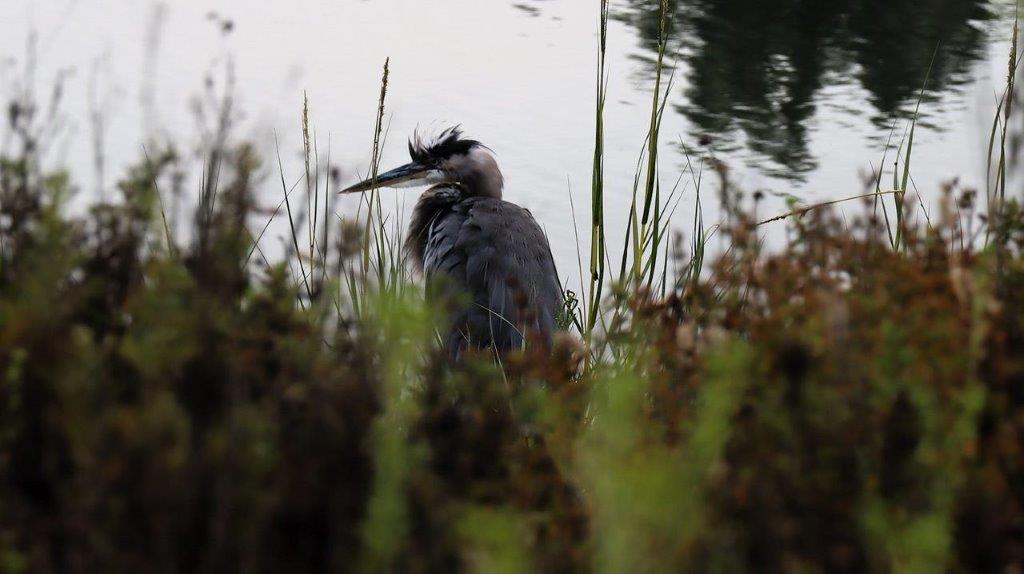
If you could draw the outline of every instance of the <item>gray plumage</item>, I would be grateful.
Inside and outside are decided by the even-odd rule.
[[[415,212],[407,246],[414,263],[422,268],[429,283],[449,298],[464,297],[458,311],[452,316],[446,346],[452,356],[457,357],[466,347],[491,348],[500,353],[519,348],[523,345],[525,335],[531,332],[549,335],[554,331],[556,316],[562,305],[562,292],[546,237],[530,212],[514,204],[495,198],[466,196],[456,188],[434,188],[421,199]]]
[[[522,347],[527,337],[536,333],[546,343],[556,328],[556,318],[563,305],[562,290],[546,236],[529,211],[502,199],[503,178],[490,150],[478,142],[462,138],[458,128],[451,128],[427,144],[417,137],[409,144],[412,163],[378,176],[376,184],[397,186],[424,182],[437,184],[423,193],[414,210],[405,246],[414,265],[426,275],[428,287],[436,299],[456,302],[444,341],[450,356],[456,359],[468,348],[489,348],[499,354]],[[363,181],[345,191],[358,191],[373,185]]]

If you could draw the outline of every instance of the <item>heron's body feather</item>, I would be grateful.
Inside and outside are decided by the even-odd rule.
[[[458,186],[436,186],[425,193],[415,209],[407,244],[412,261],[426,274],[429,285],[460,302],[453,316],[446,343],[450,353],[456,357],[468,346],[484,348],[489,347],[500,353],[521,347],[527,333],[535,331],[549,336],[555,329],[556,316],[562,304],[562,293],[554,263],[545,234],[528,210],[497,198],[462,195]]]

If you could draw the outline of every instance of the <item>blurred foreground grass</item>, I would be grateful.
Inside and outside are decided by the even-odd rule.
[[[860,571],[999,570],[1024,561],[1024,213],[1009,199],[984,250],[962,240],[961,215],[971,209],[972,194],[948,189],[944,211],[925,226],[909,220],[903,248],[896,252],[872,209],[843,223],[822,209],[791,222],[786,249],[763,254],[745,217],[727,224],[732,248],[696,280],[679,280],[662,299],[640,289],[615,289],[601,314],[614,319],[587,351],[573,335],[562,336],[551,355],[530,348],[499,369],[486,358],[450,367],[432,337],[436,321],[417,289],[381,290],[368,281],[358,314],[344,300],[346,269],[358,268],[358,233],[342,233],[320,260],[328,268],[310,296],[289,271],[289,263],[250,265],[253,151],[245,145],[225,149],[224,184],[211,211],[198,210],[189,243],[168,248],[155,185],[173,155],[144,162],[120,183],[123,199],[74,218],[61,212],[72,182],[65,175],[40,173],[28,156],[0,162],[0,571],[450,570],[465,567],[479,571],[577,570],[630,571],[770,569]]]

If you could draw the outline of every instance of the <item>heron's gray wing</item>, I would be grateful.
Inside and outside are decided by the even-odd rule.
[[[528,330],[536,330],[549,335],[555,328],[555,317],[562,304],[562,292],[547,240],[542,230],[528,211],[505,201],[487,198],[471,198],[454,205],[450,211],[438,217],[431,226],[424,253],[424,269],[430,281],[465,293],[468,302],[454,315],[452,329],[448,342],[449,350],[455,355],[467,345],[483,347],[491,346],[500,352],[520,347]],[[437,282],[439,273],[446,277]]]

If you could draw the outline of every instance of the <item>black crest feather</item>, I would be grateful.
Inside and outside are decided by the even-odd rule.
[[[432,137],[424,138],[417,130],[409,141],[408,146],[411,159],[416,162],[427,164],[443,160],[458,155],[467,153],[474,147],[483,145],[478,141],[469,139],[463,139],[461,126],[454,126],[444,130]]]

